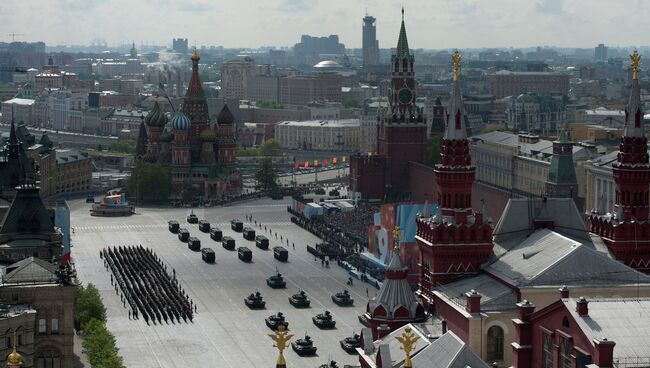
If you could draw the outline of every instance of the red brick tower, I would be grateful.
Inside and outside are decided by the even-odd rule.
[[[404,12],[402,8],[402,22],[396,52],[391,58],[391,86],[388,97],[390,105],[390,111],[380,119],[377,135],[377,153],[386,157],[385,190],[389,193],[406,193],[408,189],[408,161],[424,162],[426,153],[427,126],[421,110],[415,105],[416,99],[414,73],[414,58],[409,49],[404,20]]]
[[[435,216],[428,218],[421,218],[417,220],[416,238],[420,253],[420,288],[419,293],[427,303],[431,296],[430,292],[436,285],[450,282],[462,277],[478,272],[482,263],[486,262],[492,253],[492,227],[484,221],[482,213],[474,212],[471,207],[472,186],[475,175],[475,167],[471,164],[467,136],[466,116],[458,80],[461,60],[460,54],[456,51],[452,57],[454,68],[454,80],[447,117],[440,162],[435,167],[435,172],[438,190],[437,196],[438,212]]]
[[[621,139],[617,160],[613,165],[613,174],[616,186],[615,207],[612,214],[601,214],[595,211],[591,215],[589,220],[590,231],[601,236],[615,258],[629,266],[646,273],[650,273],[650,245],[646,242],[650,237],[649,206],[650,166],[647,151],[647,141],[642,123],[643,112],[641,106],[638,70],[640,55],[635,51],[630,57],[633,70],[633,77],[628,104],[625,111],[625,125],[623,135]]]

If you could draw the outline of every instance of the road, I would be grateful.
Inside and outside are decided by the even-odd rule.
[[[334,263],[330,268],[324,268],[306,250],[306,245],[316,243],[318,238],[291,223],[286,208],[288,201],[261,199],[226,207],[214,207],[194,210],[200,219],[206,219],[235,239],[238,246],[245,245],[253,251],[253,261],[250,265],[239,261],[236,252],[226,250],[184,219],[190,210],[179,208],[137,208],[137,214],[128,218],[102,218],[89,216],[89,205],[82,200],[70,200],[71,223],[74,230],[72,251],[79,278],[85,283],[91,282],[98,286],[107,309],[107,326],[115,335],[126,366],[133,368],[168,367],[269,367],[274,365],[278,353],[267,334],[271,332],[264,323],[264,318],[279,311],[284,313],[296,338],[309,333],[319,350],[316,357],[299,357],[289,348],[285,352],[288,367],[315,367],[331,358],[341,365],[358,363],[357,357],[344,352],[339,345],[339,340],[361,330],[361,326],[356,317],[365,310],[367,286],[357,283],[352,287],[346,286],[347,274]],[[131,320],[110,283],[110,276],[98,254],[104,246],[139,244],[153,249],[168,267],[175,269],[181,285],[199,307],[193,324],[148,325],[142,320]],[[263,251],[230,229],[229,221],[236,217],[244,220],[246,214],[252,214],[256,220],[278,232],[278,239],[268,234],[272,247],[280,244],[280,235],[296,245],[295,251],[289,245],[289,263],[275,261],[272,251]],[[191,251],[166,229],[169,219],[176,219],[194,235],[200,238],[203,246],[210,246],[216,253],[216,265],[203,263],[200,253]],[[311,316],[329,309],[337,322],[337,330],[320,330],[311,323]],[[289,304],[287,298],[300,289],[304,289],[313,301],[310,309],[296,309]],[[244,305],[243,298],[258,289],[267,301],[267,309],[254,311]],[[355,300],[355,307],[338,307],[331,300],[330,295],[347,288]],[[265,279],[277,269],[287,278],[287,289],[273,290],[266,285]],[[370,297],[376,291],[370,287]]]

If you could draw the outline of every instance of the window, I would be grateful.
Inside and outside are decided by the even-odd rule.
[[[560,344],[560,355],[559,368],[572,368],[572,356],[571,358],[572,345],[570,339],[566,338],[562,338]]]
[[[51,333],[54,334],[58,334],[59,332],[59,322],[57,318],[53,318],[51,321]]]
[[[38,330],[39,334],[45,334],[46,332],[46,319],[39,319],[39,325]]]
[[[498,361],[503,360],[504,340],[504,332],[502,328],[498,326],[493,326],[488,329],[487,336],[487,357],[489,361]]]
[[[543,334],[543,340],[542,363],[542,368],[553,368],[553,347],[552,336],[549,334]]]

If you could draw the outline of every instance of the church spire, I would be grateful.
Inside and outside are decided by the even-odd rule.
[[[462,58],[458,51],[455,51],[451,58],[453,63],[453,73],[454,71],[453,83],[449,108],[446,119],[446,126],[444,138],[450,140],[463,140],[467,138],[466,116],[459,82],[460,64]]]
[[[141,158],[146,154],[147,146],[147,140],[148,142],[146,127],[144,121],[142,118],[139,130],[138,138],[136,144],[136,159],[140,159]]]
[[[629,99],[625,112],[625,119],[624,136],[629,137],[644,137],[644,130],[642,126],[642,121],[643,115],[640,97],[640,90],[638,78],[638,72],[641,55],[635,50],[633,54],[630,57],[633,74]]]
[[[400,58],[404,58],[409,57],[409,47],[406,32],[404,18],[404,9],[402,6],[402,18],[400,31],[398,41],[396,52],[396,56]]]

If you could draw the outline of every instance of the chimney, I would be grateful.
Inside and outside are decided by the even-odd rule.
[[[442,334],[445,334],[447,331],[447,324],[446,320],[442,320],[441,322]]]
[[[528,320],[528,316],[532,314],[535,310],[535,305],[524,299],[519,303],[516,304],[518,308],[519,314],[519,319],[523,321],[527,321]]]
[[[599,339],[594,339],[593,341],[595,348],[595,355],[593,363],[599,367],[608,368],[613,366],[613,353],[615,342],[603,337]]]
[[[565,285],[564,285],[560,288],[559,289],[561,298],[564,299],[569,298],[570,295],[568,287]]]
[[[389,334],[391,331],[390,327],[386,324],[380,324],[377,328],[377,339],[380,339]]]
[[[466,310],[470,313],[480,313],[480,305],[481,295],[473,289],[465,294],[467,298],[466,301]]]
[[[580,297],[578,301],[576,303],[576,312],[577,312],[579,316],[588,316],[588,302],[585,297]]]

